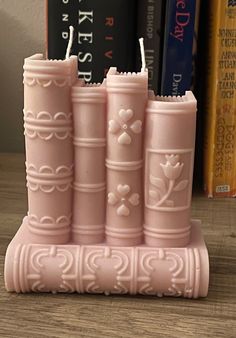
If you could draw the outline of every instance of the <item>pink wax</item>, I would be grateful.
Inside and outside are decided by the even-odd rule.
[[[142,177],[143,155],[142,147],[144,118],[147,99],[147,89],[148,75],[146,71],[132,74],[121,74],[116,71],[116,68],[111,68],[107,75],[107,118],[108,122],[107,131],[107,157],[106,161],[107,171],[107,202],[106,235],[108,244],[113,245],[126,246],[142,244],[143,234],[142,228],[143,224],[143,196]]]
[[[26,165],[29,209],[28,216],[29,221],[28,224],[30,230],[34,235],[34,241],[38,243],[67,243],[70,237],[70,229],[72,213],[72,195],[73,165],[72,126],[71,101],[71,87],[76,78],[77,66],[77,58],[73,56],[67,60],[44,60],[42,54],[37,54],[29,58],[25,59],[24,70],[24,109],[26,156]]]
[[[7,291],[24,292],[65,292],[144,295],[169,296],[192,298],[205,297],[208,291],[209,271],[208,253],[200,229],[201,222],[190,218],[196,112],[196,101],[192,93],[187,91],[183,97],[156,97],[148,91],[148,72],[122,74],[111,68],[103,85],[86,85],[77,78],[77,56],[64,60],[43,60],[42,55],[35,55],[25,60],[24,78],[25,105],[24,110],[26,149],[26,167],[29,211],[20,228],[8,247],[5,260],[5,282]]]
[[[74,161],[75,165],[74,171],[73,216],[72,230],[74,242],[82,244],[93,244],[103,242],[105,237],[105,212],[106,208],[105,204],[106,186],[105,160],[106,144],[106,89],[105,84],[101,85],[84,85],[79,81],[72,89],[73,116],[74,118],[74,151],[75,157]]]
[[[189,244],[190,234],[190,214],[192,187],[194,153],[195,139],[196,115],[196,100],[191,92],[186,92],[186,96],[165,98],[159,97],[150,97],[147,107],[145,150],[145,223],[144,227],[145,241],[147,245],[163,247],[175,246],[183,246]]]

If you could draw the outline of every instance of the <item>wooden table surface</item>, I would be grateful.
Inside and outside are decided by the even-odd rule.
[[[206,299],[192,300],[173,298],[110,296],[52,294],[23,294],[7,293],[4,287],[3,272],[5,251],[11,239],[17,230],[27,209],[27,198],[25,185],[24,156],[20,154],[0,154],[0,338],[11,337],[107,337],[111,338],[116,337],[189,337],[199,338],[210,337],[236,337],[236,199],[208,199],[200,194],[194,194],[193,201],[192,214],[194,218],[200,218],[203,222],[202,228],[209,251],[210,257],[210,285],[209,294]]]

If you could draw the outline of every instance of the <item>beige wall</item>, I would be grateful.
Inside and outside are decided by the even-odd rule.
[[[23,111],[23,95],[22,72],[23,61],[25,57],[29,56],[37,52],[41,52],[45,53],[45,12],[44,8],[45,4],[44,0],[0,0],[0,152],[20,152],[24,151],[23,120],[22,109]]]

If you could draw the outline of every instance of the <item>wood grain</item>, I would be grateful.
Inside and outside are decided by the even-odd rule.
[[[25,185],[24,156],[20,154],[0,154],[0,337],[88,337],[155,337],[192,337],[197,338],[212,337],[236,337],[236,199],[224,199],[210,200],[199,194],[194,194],[192,213],[193,217],[203,219],[203,230],[209,251],[211,272],[209,296],[205,299],[191,300],[168,298],[159,299],[154,297],[134,297],[79,295],[69,295],[33,294],[19,295],[5,292],[3,272],[5,252],[8,244],[18,228],[27,209],[27,198]]]

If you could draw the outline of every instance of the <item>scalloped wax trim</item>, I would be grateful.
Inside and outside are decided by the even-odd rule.
[[[28,137],[32,139],[37,138],[37,137],[43,140],[48,141],[54,137],[59,140],[63,140],[69,137],[72,137],[72,113],[57,112],[53,117],[49,112],[45,111],[41,111],[37,113],[34,113],[30,110],[23,110],[24,114],[24,121],[25,121],[24,125],[25,129],[24,134]]]
[[[52,225],[54,227],[59,228],[67,226],[70,224],[72,216],[72,214],[68,215],[69,216],[64,215],[58,216],[60,217],[55,218],[51,216],[44,216],[40,218],[37,215],[28,213],[28,215],[29,223],[38,227],[44,226],[47,227]]]
[[[70,79],[66,79],[58,80],[57,79],[51,80],[34,78],[28,77],[24,77],[23,83],[28,86],[34,86],[38,85],[43,87],[46,88],[47,88],[53,85],[60,88],[62,87],[69,86],[70,84]]]
[[[62,131],[59,129],[58,128],[56,132],[48,131],[41,132],[39,131],[37,132],[33,130],[29,129],[25,126],[25,128],[24,135],[32,139],[36,138],[37,137],[43,140],[48,141],[52,139],[54,137],[59,140],[64,140],[68,138],[72,138],[72,128],[63,128],[67,130],[63,131]],[[57,128],[52,128],[55,129]]]
[[[58,121],[63,120],[67,121],[72,119],[72,113],[58,112],[53,115],[49,112],[45,111],[42,111],[35,113],[32,110],[23,110],[25,120],[26,119],[34,120],[32,119],[45,120],[54,121],[52,120]]]
[[[34,175],[41,174],[45,176],[48,176],[49,174],[49,177],[54,176],[58,177],[58,178],[71,175],[73,174],[73,169],[74,165],[69,166],[63,165],[54,168],[48,165],[44,165],[37,168],[34,164],[25,162],[27,173],[31,174],[29,175]]]
[[[40,190],[45,193],[51,193],[55,191],[56,190],[59,192],[65,192],[72,188],[72,179],[70,179],[69,183],[61,183],[56,184],[53,182],[48,182],[43,184],[41,183],[31,182],[29,177],[27,175],[27,183],[26,185],[28,189],[34,192]]]

